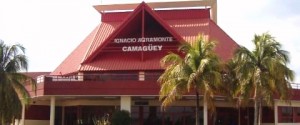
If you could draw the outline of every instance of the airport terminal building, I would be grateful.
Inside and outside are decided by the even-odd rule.
[[[198,35],[201,34],[208,40],[218,41],[216,51],[219,57],[225,62],[232,57],[234,51],[239,45],[217,25],[217,4],[216,0],[204,0],[197,1],[158,2],[131,4],[97,5],[93,7],[101,14],[101,22],[53,72],[49,73],[29,73],[27,74],[37,80],[37,92],[32,91],[30,87],[26,88],[30,91],[32,98],[32,106],[23,109],[21,124],[30,125],[93,125],[93,117],[111,113],[116,110],[122,109],[127,110],[131,113],[132,121],[132,125],[194,125],[195,117],[195,95],[185,95],[182,100],[177,101],[165,111],[161,111],[161,102],[158,101],[159,87],[157,80],[164,70],[160,65],[160,59],[170,52],[176,53],[179,45],[183,42],[187,42],[191,43],[196,40]],[[202,125],[252,125],[254,110],[252,104],[243,108],[236,108],[235,104],[229,101],[223,96],[215,96],[217,111],[216,117],[213,118],[207,110],[206,103],[201,102],[201,116],[200,120]],[[276,99],[274,108],[263,108],[263,125],[295,125],[300,123],[300,97],[296,95],[300,92],[295,88],[291,104],[287,104]]]

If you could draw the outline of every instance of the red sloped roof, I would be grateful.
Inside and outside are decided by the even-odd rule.
[[[206,36],[209,35],[209,20],[211,19],[187,19],[185,20],[168,20],[166,21],[170,26],[171,27],[179,34],[180,34],[183,39],[188,42],[192,42],[196,40],[199,34],[202,34]]]
[[[78,47],[61,63],[50,75],[54,75],[69,74],[78,72],[78,71],[87,51],[90,49],[97,48],[106,38],[110,34],[111,34],[120,23],[121,22],[103,22],[92,31]],[[96,41],[98,42],[93,42]]]
[[[188,42],[192,42],[196,40],[197,39],[199,34],[203,34],[204,36],[205,37],[217,42],[216,51],[221,59],[225,61],[226,61],[231,58],[234,51],[234,49],[238,47],[238,44],[230,37],[217,25],[211,20],[209,19],[192,19],[188,20],[172,20],[166,21],[174,30],[182,36],[184,40]]]
[[[113,17],[113,14],[107,17],[88,37],[59,65],[51,75],[57,75],[62,74],[64,75],[74,73],[81,71],[97,71],[120,70],[157,70],[161,69],[159,62],[164,55],[168,53],[167,51],[156,52],[146,53],[149,57],[151,56],[156,58],[148,58],[145,59],[135,58],[140,56],[142,52],[136,52],[126,53],[101,51],[115,36],[121,29],[125,27],[124,25],[127,24],[130,19],[133,18],[134,14],[130,14],[121,22],[116,22],[121,20],[119,18],[115,19],[109,18],[108,17]],[[186,14],[183,16],[170,16],[170,12],[164,10],[164,12],[154,11],[148,8],[147,12],[168,32],[174,36],[172,37],[182,39],[188,42],[192,42],[196,40],[199,34],[204,34],[208,39],[218,41],[216,51],[219,55],[225,61],[231,57],[234,49],[238,46],[226,33],[209,18],[209,14],[204,13],[209,13],[209,10],[202,11],[186,10],[181,10],[180,14]],[[200,13],[204,14],[199,17],[192,17],[190,16],[196,13]],[[169,15],[168,18],[162,18],[158,16]],[[177,47],[171,50],[176,51]],[[177,11],[170,10],[172,11],[177,14]],[[115,16],[119,16],[117,12]],[[123,13],[121,16],[127,15]],[[105,22],[110,21],[112,22]]]
[[[35,79],[39,76],[44,75],[48,75],[51,73],[49,72],[22,72],[22,74],[23,74],[34,79]]]
[[[209,27],[210,31],[209,32],[209,36],[210,40],[217,41],[216,52],[223,61],[228,61],[233,55],[236,48],[238,48],[238,44],[228,35],[217,25],[214,21],[210,20]]]
[[[93,44],[91,48],[90,47],[86,54],[84,58],[85,59],[81,61],[84,62],[92,60],[95,57],[97,53],[99,53],[103,47],[111,41],[107,39],[112,39],[117,34],[121,31],[122,27],[125,27],[132,19],[133,21],[133,18],[139,13],[137,12],[142,10],[138,8],[140,8],[143,6],[139,5],[133,12],[122,21],[120,27],[115,28],[112,32],[104,34],[102,35],[108,36],[100,42],[99,42],[95,40],[94,40],[92,44]],[[105,29],[104,30],[105,32]]]
[[[84,54],[86,54],[82,61],[82,62],[88,57],[92,54],[101,46],[103,46],[104,43],[107,38],[117,29],[118,29],[119,25],[123,23],[119,22],[104,22],[106,23],[102,23],[101,26],[97,32],[97,33],[92,41],[91,45],[90,46],[87,51],[88,52]]]
[[[178,34],[182,36],[184,40],[191,43],[198,38],[198,34],[202,34],[211,40],[217,41],[216,51],[222,60],[228,60],[232,56],[233,52],[237,45],[227,34],[210,19],[186,19],[182,20],[165,20]],[[133,58],[135,55],[133,54],[130,56],[121,53],[111,53],[109,54],[102,54],[107,56],[103,56],[98,60],[93,61],[93,62],[85,64],[80,68],[80,71],[96,71],[119,70],[158,70],[162,69],[160,66],[159,62],[163,55],[152,54],[159,57],[149,60],[140,61]],[[108,55],[115,58],[111,58],[107,57]]]
[[[117,53],[112,53],[108,54],[102,54],[106,56],[102,56],[101,58],[90,63],[85,64],[81,67],[80,71],[102,71],[125,70],[155,70],[162,69],[160,66],[159,62],[163,55],[155,55],[159,57],[157,58],[153,58],[141,61],[141,60],[135,58],[135,56],[139,56],[139,54],[137,53],[132,53],[131,56],[125,55],[127,54]]]
[[[101,46],[98,42],[94,42],[92,43],[99,44],[98,47],[96,44],[95,48],[90,48],[84,60],[83,59],[83,63],[90,63],[101,51],[105,46],[111,42],[111,40],[115,38],[121,31],[126,30],[125,28],[128,24],[129,26],[130,21],[134,20],[138,15],[140,12],[145,11],[149,13],[154,19],[160,23],[162,27],[170,33],[176,39],[180,41],[182,41],[183,40],[181,36],[172,29],[171,29],[169,25],[164,22],[163,19],[158,16],[146,3],[142,2],[128,17],[124,19],[124,20],[120,25],[120,27],[116,28],[116,30],[110,34],[109,35],[106,40],[102,43],[101,41]]]

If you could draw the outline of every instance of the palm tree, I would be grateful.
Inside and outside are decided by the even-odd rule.
[[[222,65],[222,83],[220,87],[219,86],[219,91],[228,98],[228,100],[232,101],[236,100],[237,96],[235,94],[236,90],[238,86],[238,80],[236,76],[236,72],[233,70],[236,66],[236,64],[231,60],[230,59],[227,63]]]
[[[239,86],[237,89],[236,93],[239,97],[241,99],[240,103],[247,103],[250,99],[254,99],[254,106],[255,110],[254,117],[254,125],[260,125],[261,121],[262,103],[266,103],[268,106],[272,106],[274,99],[274,95],[278,95],[282,99],[289,99],[290,91],[291,87],[290,83],[294,77],[294,72],[286,66],[289,61],[288,52],[281,49],[281,44],[274,39],[271,35],[267,33],[263,33],[262,35],[255,35],[253,41],[255,48],[251,51],[246,48],[242,46],[236,50],[233,60],[235,64],[235,68],[233,70],[235,71]]]
[[[183,95],[189,93],[192,89],[195,93],[196,97],[196,125],[199,125],[199,93],[203,94],[203,99],[204,103],[207,103],[209,109],[213,110],[214,108],[213,98],[215,90],[217,90],[217,86],[221,84],[222,79],[220,71],[220,64],[219,60],[214,51],[216,44],[211,41],[205,41],[203,37],[199,35],[199,37],[192,45],[186,43],[179,47],[179,51],[185,55],[183,56],[178,54],[172,53],[167,55],[161,59],[161,65],[166,68],[163,74],[159,78],[158,80],[161,86],[160,91],[160,99],[162,102],[163,109],[177,99],[181,99]]]
[[[25,82],[28,82],[33,83],[31,79],[30,79],[26,76],[18,72],[23,70],[27,70],[27,60],[25,54],[24,56],[25,49],[22,45],[16,44],[17,45],[8,46],[2,41],[0,39],[0,112],[0,122],[1,124],[5,124],[14,122],[15,119],[19,119],[21,114],[22,104],[27,102],[30,96],[24,86]]]
[[[238,82],[237,73],[232,69],[236,69],[235,68],[237,64],[232,60],[230,60],[225,64],[223,65],[222,72],[222,80],[223,84],[219,87],[220,92],[227,97],[228,100],[232,102],[238,102],[239,100],[239,98],[237,94],[236,96],[236,92],[239,86]],[[241,119],[240,113],[241,105],[236,105],[238,109],[238,125],[241,125]],[[248,121],[249,123],[249,120]],[[245,121],[244,122],[245,124]]]

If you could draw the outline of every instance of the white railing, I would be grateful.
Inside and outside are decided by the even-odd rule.
[[[41,75],[37,77],[36,82],[39,83],[43,83],[45,80],[45,76],[43,75]]]
[[[291,83],[292,88],[295,89],[300,89],[300,83]]]
[[[143,73],[136,73],[118,74],[95,74],[77,75],[64,76],[58,75],[52,75],[46,76],[42,75],[37,77],[37,83],[41,83],[49,81],[55,82],[58,81],[97,81],[136,81],[157,81],[158,77],[162,74],[158,73],[147,73],[141,72]]]

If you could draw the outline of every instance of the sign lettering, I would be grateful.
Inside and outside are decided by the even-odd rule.
[[[173,37],[145,37],[143,38],[118,38],[114,39],[114,43],[128,43],[143,42],[171,42],[173,41]]]
[[[145,37],[141,38],[115,38],[113,42],[118,44],[131,43],[141,43],[141,42],[145,43],[162,42],[171,42],[173,41],[173,37]],[[123,52],[130,52],[147,51],[161,51],[163,47],[163,45],[159,45],[147,44],[149,45],[141,46],[134,46],[130,45],[128,46],[123,46],[122,49]]]

